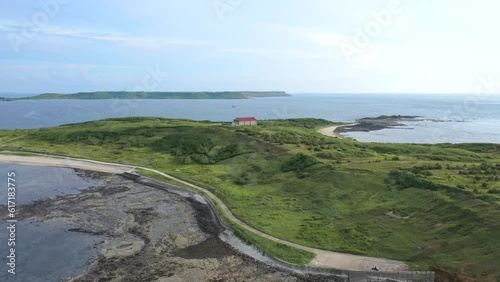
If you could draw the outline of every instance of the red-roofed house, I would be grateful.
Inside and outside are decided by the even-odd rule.
[[[233,126],[250,126],[257,125],[257,119],[254,117],[239,117],[233,120]]]

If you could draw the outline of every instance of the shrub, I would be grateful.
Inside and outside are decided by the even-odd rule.
[[[252,151],[245,146],[240,144],[230,144],[219,149],[213,158],[212,158],[214,162],[222,161],[223,160],[228,159],[235,156],[240,155],[251,152]]]
[[[284,172],[295,171],[299,171],[318,163],[317,159],[311,156],[302,153],[298,153],[283,162],[281,166],[281,170]]]
[[[251,181],[249,173],[245,172],[241,173],[234,182],[235,184],[240,185],[246,185],[250,183]]]
[[[170,135],[163,138],[153,144],[153,148],[159,151],[164,151],[172,153],[176,155],[206,154],[215,146],[213,142],[209,138],[205,138],[201,136],[193,134],[177,134],[173,135]]]
[[[216,147],[216,144],[209,138],[204,137],[203,135],[189,134],[174,134],[165,137],[155,142],[151,147],[156,150],[170,153],[178,157],[181,163],[188,164],[193,161],[200,164],[204,164],[215,163],[239,155],[251,152],[249,148],[240,144],[230,144],[226,146],[220,146]]]

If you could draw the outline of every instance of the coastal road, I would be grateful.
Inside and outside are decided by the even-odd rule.
[[[0,154],[0,163],[11,163],[29,165],[49,166],[73,168],[111,173],[121,173],[138,169],[146,170],[163,176],[188,186],[195,190],[202,192],[212,201],[218,204],[227,217],[242,227],[251,232],[269,240],[280,243],[316,254],[315,259],[308,265],[315,267],[340,269],[360,271],[370,270],[375,266],[382,271],[403,271],[407,270],[407,266],[403,262],[379,258],[360,256],[328,251],[313,248],[300,245],[277,238],[262,232],[252,227],[235,217],[226,205],[215,195],[206,189],[174,177],[154,169],[143,167],[104,162],[75,158],[65,157],[43,154],[33,154],[37,156],[22,156],[12,155],[16,152],[2,152],[8,154]]]

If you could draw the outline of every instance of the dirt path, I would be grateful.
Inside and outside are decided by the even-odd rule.
[[[343,136],[334,132],[337,128],[342,127],[353,126],[357,124],[358,123],[351,123],[349,124],[337,125],[324,128],[323,128],[317,131],[324,135],[332,137],[343,138]]]
[[[309,264],[310,266],[328,268],[365,271],[370,269],[375,266],[382,271],[403,271],[408,268],[403,262],[385,259],[353,255],[321,250],[300,245],[277,238],[262,232],[252,227],[235,217],[224,203],[211,192],[203,188],[153,169],[143,167],[123,165],[119,164],[56,156],[46,155],[41,155],[36,157],[28,156],[17,156],[0,154],[0,163],[12,163],[34,165],[65,167],[76,168],[113,173],[122,173],[126,171],[130,171],[136,168],[147,170],[171,179],[186,185],[205,194],[211,200],[219,205],[227,216],[242,227],[260,236],[273,241],[311,252],[316,254],[316,258]]]

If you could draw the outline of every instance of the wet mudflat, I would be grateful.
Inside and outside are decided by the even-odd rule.
[[[18,221],[47,227],[50,222],[62,227],[57,236],[72,238],[71,236],[83,236],[68,242],[82,254],[81,258],[89,258],[83,270],[78,273],[74,273],[81,265],[61,275],[58,269],[50,267],[50,260],[44,261],[40,258],[36,258],[38,264],[48,266],[48,276],[39,281],[117,281],[328,281],[327,279],[311,276],[304,276],[274,268],[241,254],[216,237],[222,230],[215,222],[207,206],[192,199],[183,197],[150,187],[141,185],[117,175],[76,170],[77,175],[90,180],[94,185],[77,194],[57,196],[28,203],[20,206]],[[69,246],[39,242],[52,248],[51,257],[67,252]],[[34,246],[31,252],[43,251],[42,247]],[[69,264],[73,263],[71,258],[63,259]]]

